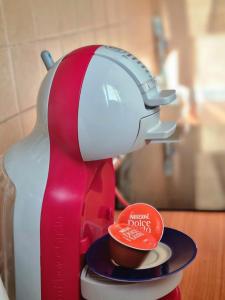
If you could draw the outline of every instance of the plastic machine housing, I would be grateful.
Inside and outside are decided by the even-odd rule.
[[[36,125],[30,135],[13,146],[5,155],[1,166],[0,215],[1,224],[0,265],[3,280],[11,300],[22,300],[26,299],[39,300],[53,299],[68,300],[80,300],[80,285],[84,298],[100,300],[104,296],[106,286],[119,295],[125,294],[116,299],[124,299],[128,289],[139,289],[145,300],[149,289],[149,300],[154,298],[153,283],[125,285],[114,283],[105,283],[89,274],[86,267],[81,274],[84,264],[84,255],[93,241],[107,233],[107,228],[114,220],[114,194],[115,184],[112,157],[137,150],[145,145],[146,140],[155,140],[167,138],[175,131],[176,126],[175,122],[160,122],[160,105],[168,104],[175,99],[175,90],[159,91],[153,77],[141,62],[128,52],[116,48],[96,45],[78,49],[61,58],[55,63],[47,63],[49,69],[41,85],[38,97]],[[180,274],[161,282],[165,282],[160,290],[161,294],[174,288],[180,281]]]

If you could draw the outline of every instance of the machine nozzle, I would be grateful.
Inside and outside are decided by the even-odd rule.
[[[49,70],[54,64],[53,58],[52,57],[49,51],[45,50],[44,49],[41,53],[41,57],[44,63],[47,70]]]

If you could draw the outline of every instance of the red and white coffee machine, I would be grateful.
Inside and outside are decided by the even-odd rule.
[[[1,237],[0,266],[4,283],[12,300],[77,300],[83,297],[88,300],[132,299],[138,296],[142,300],[158,299],[168,294],[178,286],[181,279],[181,272],[152,282],[120,284],[109,280],[104,280],[92,274],[85,265],[85,254],[93,242],[107,233],[107,229],[114,219],[114,169],[112,163],[112,157],[137,150],[145,145],[146,141],[166,139],[174,133],[176,126],[175,122],[160,122],[160,105],[168,104],[175,99],[175,90],[159,91],[155,80],[143,64],[131,54],[121,49],[105,46],[88,46],[75,50],[54,63],[49,53],[45,51],[42,56],[48,71],[41,85],[38,97],[37,112],[37,122],[31,134],[11,148],[3,158],[1,168]]]

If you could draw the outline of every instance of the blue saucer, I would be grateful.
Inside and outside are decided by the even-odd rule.
[[[118,266],[115,266],[112,262],[110,258],[108,246],[109,235],[106,235],[94,242],[87,252],[86,257],[87,265],[89,266],[90,270],[99,275],[108,279],[117,281],[128,282],[150,281],[160,279],[164,277],[168,276],[180,271],[186,267],[192,262],[196,255],[197,251],[196,245],[192,239],[187,235],[177,230],[170,228],[164,228],[164,232],[161,241],[163,243],[170,247],[172,254],[168,261],[159,266],[153,268],[145,269],[131,269]]]

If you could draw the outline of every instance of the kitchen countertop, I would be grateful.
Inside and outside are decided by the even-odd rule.
[[[225,299],[225,212],[194,212],[172,211],[161,211],[164,220],[165,226],[174,228],[182,231],[191,236],[197,244],[198,252],[196,259],[184,272],[183,280],[181,284],[182,300],[221,300]]]

